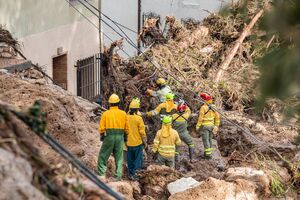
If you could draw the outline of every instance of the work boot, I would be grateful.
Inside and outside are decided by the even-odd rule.
[[[195,152],[193,147],[189,147],[189,155],[190,163],[191,163],[195,162],[194,158],[193,160],[194,154]]]
[[[206,155],[208,154],[206,154],[204,155],[205,159],[209,160],[212,159],[212,155],[210,154]]]

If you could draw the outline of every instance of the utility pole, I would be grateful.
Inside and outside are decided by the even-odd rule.
[[[139,36],[141,29],[140,31],[141,27],[141,0],[138,0],[138,24],[137,25],[138,29],[137,32]],[[137,45],[139,50],[140,50],[141,45],[140,47],[140,42],[139,40]],[[139,51],[136,53],[139,54]]]
[[[104,43],[102,31],[101,18],[102,18],[101,14],[102,6],[101,7],[102,3],[101,1],[103,0],[98,0],[98,4],[99,16],[99,47],[100,53],[103,53],[104,51]]]

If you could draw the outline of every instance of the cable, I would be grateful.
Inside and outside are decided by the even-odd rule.
[[[133,47],[145,57],[162,75],[164,75],[162,71],[163,71],[168,75],[170,76],[184,88],[193,93],[198,99],[194,98],[202,103],[207,104],[202,98],[198,96],[196,92],[195,92],[186,85],[182,83],[174,75],[164,68],[158,63],[154,61],[150,58],[143,52],[139,49],[138,49],[136,45],[129,42],[130,40],[130,38],[124,32],[125,38],[126,36],[125,40]],[[259,140],[253,135],[250,132],[249,134],[250,131],[245,129],[239,125],[233,122],[223,113],[218,109],[217,108],[213,108],[211,109],[217,112],[228,122],[233,125],[237,127],[255,140],[259,143],[264,143]],[[272,148],[268,145],[267,144],[267,148],[274,152],[282,159],[283,159],[276,149]],[[107,25],[119,35],[122,37],[124,37],[123,36],[106,22],[103,19],[99,18]],[[97,15],[84,4],[79,0],[77,0],[89,10],[97,16]],[[107,19],[111,20],[110,18]]]
[[[74,9],[79,13],[87,20],[98,30],[106,37],[112,42],[114,42],[114,40],[112,39],[106,34],[97,27],[92,21],[81,12],[68,0],[65,0],[68,4],[72,6],[73,8]],[[131,56],[126,52],[125,52],[123,48],[119,47],[129,58]]]
[[[110,20],[114,23],[132,32],[138,34],[138,33],[130,28],[129,28],[126,26],[121,24],[114,20],[113,20],[110,18],[105,14],[101,11],[86,0],[83,0],[87,3],[93,8],[104,16]]]
[[[109,20],[115,24],[116,27],[117,25],[117,27],[125,36],[133,45],[134,43],[131,39],[122,29],[122,28],[119,27],[124,25],[121,25],[115,21],[110,18],[102,12],[97,8],[91,4],[86,0],[84,0],[84,1],[98,12],[104,16]],[[99,17],[101,16],[95,15],[98,16],[98,17],[101,21],[103,19]]]
[[[77,1],[92,13],[96,16],[106,25],[109,27],[122,38],[123,38],[132,46],[134,46],[134,44],[131,44],[130,40],[129,38],[129,42],[127,37],[124,38],[124,36],[114,29],[109,23],[104,20],[105,19],[99,18],[99,17],[99,16],[86,5],[80,0]]]

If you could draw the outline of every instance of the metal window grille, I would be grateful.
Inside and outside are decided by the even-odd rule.
[[[102,78],[101,61],[101,55],[100,53],[93,56],[85,58],[85,59],[78,60],[76,64],[77,72],[77,95],[91,101],[95,101],[101,94],[102,90],[102,86],[101,82]]]

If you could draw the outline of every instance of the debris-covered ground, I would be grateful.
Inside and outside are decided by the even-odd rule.
[[[163,33],[154,18],[147,21],[138,39],[152,46],[142,55],[126,60],[114,53],[114,49],[122,45],[122,40],[114,42],[110,47],[105,49],[104,76],[104,100],[114,91],[124,100],[123,108],[127,109],[128,103],[134,95],[142,99],[142,112],[151,110],[158,104],[158,100],[144,95],[147,88],[155,88],[155,80],[159,77],[167,77],[169,84],[178,97],[185,99],[194,113],[189,123],[196,149],[196,162],[189,163],[187,146],[181,145],[179,160],[175,170],[167,167],[153,165],[150,151],[146,156],[145,167],[139,174],[139,181],[134,182],[127,180],[125,171],[122,182],[112,182],[114,159],[109,159],[108,170],[108,177],[104,180],[109,186],[123,194],[126,199],[276,199],[284,196],[293,199],[298,199],[297,193],[300,189],[300,158],[298,149],[293,142],[299,131],[296,120],[285,121],[280,113],[283,105],[280,101],[270,100],[261,113],[256,113],[254,109],[258,91],[256,83],[260,73],[253,61],[262,55],[270,45],[262,40],[265,34],[258,31],[255,26],[239,47],[237,52],[227,69],[223,71],[219,81],[216,77],[222,64],[247,24],[263,7],[261,1],[251,0],[246,9],[246,13],[239,12],[243,5],[235,4],[229,7],[226,15],[212,14],[199,25],[195,24],[186,28],[171,15],[166,18],[167,33]],[[25,111],[37,100],[41,101],[43,111],[47,113],[47,126],[49,133],[94,171],[96,167],[98,154],[101,144],[99,140],[98,125],[93,112],[98,107],[94,104],[75,96],[55,85],[40,72],[33,68],[14,74],[0,73],[0,116],[6,116],[0,119],[0,155],[1,174],[6,175],[0,178],[0,199],[111,199],[106,194],[74,169],[12,114],[7,109],[7,105]],[[214,152],[212,161],[203,159],[203,148],[201,139],[194,129],[197,116],[201,104],[190,90],[196,92],[203,91],[211,93],[215,98],[217,107],[224,111],[227,121],[223,116],[219,134],[214,139]],[[171,194],[168,184],[191,176],[198,184],[184,191]],[[150,147],[156,131],[160,127],[158,119],[145,119]],[[8,45],[18,49],[18,43],[0,26],[0,39]],[[149,59],[160,65],[163,69],[156,69]],[[166,71],[175,76],[167,75]],[[107,107],[105,100],[103,106]]]

